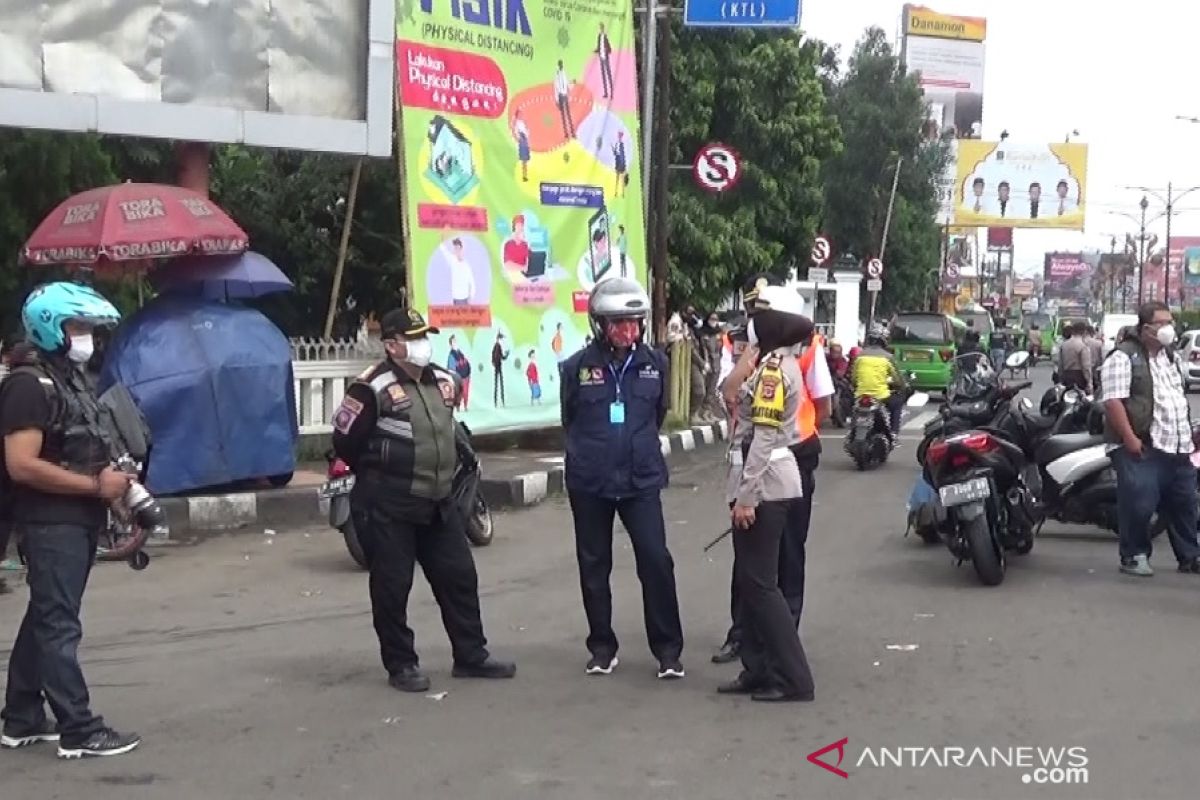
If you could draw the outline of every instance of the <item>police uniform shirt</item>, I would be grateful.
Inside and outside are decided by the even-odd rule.
[[[799,434],[795,422],[800,403],[798,387],[803,379],[796,357],[785,348],[767,355],[739,391],[737,414],[731,439],[730,458],[726,498],[728,502],[755,508],[760,502],[794,499],[803,496],[803,486],[798,466],[790,448],[799,443]]]
[[[44,434],[40,458],[57,464],[62,457],[62,438],[47,430],[53,421],[54,408],[47,390],[55,391],[54,386],[42,384],[50,379],[24,371],[16,371],[4,378],[0,385],[0,435],[5,436],[25,430],[38,430]],[[11,505],[8,510],[13,521],[43,524],[67,524],[98,528],[105,524],[106,510],[103,500],[84,496],[49,494],[25,485],[15,483],[6,477],[6,491],[11,493]],[[82,387],[83,376],[78,374],[77,379]]]

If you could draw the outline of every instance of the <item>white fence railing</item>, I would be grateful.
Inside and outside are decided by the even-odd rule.
[[[347,386],[356,376],[375,363],[375,359],[356,360],[293,362],[297,416],[300,434],[326,434],[332,431],[331,419],[337,406],[341,401]]]

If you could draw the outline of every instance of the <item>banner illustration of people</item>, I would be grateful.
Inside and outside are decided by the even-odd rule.
[[[596,283],[621,274],[646,284],[640,167],[635,44],[631,4],[623,0],[501,0],[397,0],[397,79],[401,110],[411,298],[442,333],[435,343],[435,362],[460,371],[469,363],[471,396],[459,409],[470,426],[481,431],[536,427],[558,422],[558,364],[588,340],[587,300]]]

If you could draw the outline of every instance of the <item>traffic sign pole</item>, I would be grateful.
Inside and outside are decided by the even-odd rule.
[[[875,322],[878,293],[882,288],[882,277],[884,266],[881,258],[872,258],[867,265],[867,272],[869,277],[868,284],[868,289],[871,293],[871,304],[869,322],[873,326]]]

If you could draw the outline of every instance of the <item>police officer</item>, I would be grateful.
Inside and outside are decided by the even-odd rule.
[[[564,362],[561,411],[566,438],[566,486],[573,516],[583,602],[589,626],[587,675],[609,675],[617,664],[618,643],[611,625],[612,608],[610,582],[614,515],[619,515],[631,538],[639,578],[642,584],[644,617],[650,649],[659,662],[658,678],[683,678],[684,672],[680,659],[683,643],[672,557],[667,546],[660,492],[669,482],[658,434],[667,410],[668,363],[664,355],[641,343],[650,306],[647,294],[634,279],[616,277],[603,281],[593,290],[589,302],[589,319],[595,340]]]
[[[28,567],[30,602],[11,651],[0,745],[10,748],[57,740],[59,758],[118,755],[133,750],[140,742],[138,735],[115,732],[90,710],[89,692],[76,655],[82,635],[80,609],[108,503],[124,495],[130,478],[111,466],[109,447],[100,428],[97,400],[82,371],[92,354],[92,329],[119,321],[119,312],[90,287],[60,281],[36,288],[23,303],[22,321],[34,354],[5,379],[0,390],[0,425],[4,439],[5,464],[12,491],[12,517]],[[48,704],[57,724],[48,722],[44,705]]]
[[[459,460],[476,458],[457,435],[453,412],[458,400],[457,376],[432,364],[432,344],[427,336],[437,333],[415,309],[396,309],[385,314],[379,323],[387,358],[355,379],[334,416],[333,446],[338,456],[349,464],[357,476],[351,499],[356,531],[367,560],[373,619],[390,685],[405,692],[425,692],[431,682],[421,671],[406,613],[416,562],[420,563],[433,591],[453,650],[454,678],[512,678],[516,665],[491,658],[487,648],[480,615],[477,574],[465,533],[464,522],[452,496],[452,478]]]
[[[800,470],[804,489],[802,497],[790,506],[789,517],[780,552],[779,577],[780,585],[798,626],[802,613],[805,589],[806,567],[806,547],[811,521],[814,494],[816,489],[815,475],[822,450],[819,434],[820,425],[828,417],[835,388],[825,355],[823,338],[814,332],[800,346],[796,356],[802,379],[796,390],[799,395],[798,412],[795,420],[800,440],[792,449]],[[731,625],[723,645],[712,658],[714,663],[725,663],[737,660],[741,638],[738,617],[739,598],[735,571],[731,587]],[[748,354],[743,352],[739,367],[723,388],[731,405],[735,404],[741,387],[754,368],[758,348],[752,348]],[[751,317],[758,308],[758,292],[766,286],[780,286],[782,282],[766,274],[754,277],[743,294],[747,312]]]
[[[760,351],[752,377],[738,391],[737,415],[731,442],[727,499],[731,508],[737,591],[741,599],[738,612],[742,636],[740,651],[744,671],[735,679],[717,688],[722,694],[750,694],[754,700],[767,702],[812,701],[815,687],[792,612],[780,586],[781,547],[792,506],[804,495],[800,470],[791,448],[800,442],[800,432],[795,421],[799,412],[803,380],[794,347],[812,334],[812,322],[800,314],[803,306],[797,294],[783,287],[764,287],[759,293],[760,308],[749,323],[749,340]]]

